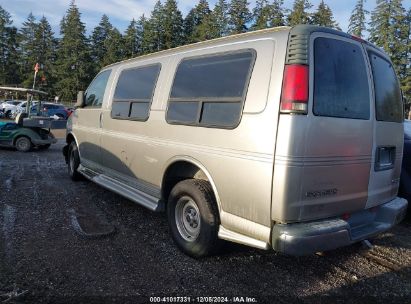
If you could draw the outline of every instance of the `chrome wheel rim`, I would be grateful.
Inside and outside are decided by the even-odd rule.
[[[178,201],[176,205],[175,219],[177,228],[182,238],[188,242],[192,242],[196,240],[200,232],[201,224],[201,218],[199,210],[197,205],[194,200],[187,196],[182,196]]]

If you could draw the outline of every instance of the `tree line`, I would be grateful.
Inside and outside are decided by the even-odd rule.
[[[29,87],[33,84],[33,68],[36,63],[40,64],[37,82],[39,88],[43,89],[65,101],[73,101],[78,90],[84,90],[95,74],[104,66],[122,60],[187,44],[244,32],[285,25],[311,24],[340,29],[334,18],[331,8],[322,0],[315,9],[309,0],[295,0],[291,9],[286,9],[282,0],[258,0],[252,9],[247,0],[219,0],[212,9],[206,0],[200,0],[184,17],[175,0],[158,0],[149,16],[143,15],[131,21],[123,34],[112,25],[107,15],[103,15],[99,23],[87,37],[85,24],[81,20],[81,13],[73,0],[60,23],[60,35],[57,39],[48,21],[44,16],[38,21],[31,12],[19,30],[15,27],[9,13],[0,6],[0,85],[14,84]],[[375,8],[370,13],[364,9],[364,0],[358,0],[350,16],[348,32],[359,37],[365,38],[382,48],[390,55],[399,77],[404,94],[411,100],[411,9],[406,10],[401,0],[378,0]]]

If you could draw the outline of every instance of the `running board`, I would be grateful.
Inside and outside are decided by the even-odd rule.
[[[218,237],[225,240],[241,244],[246,245],[257,248],[266,250],[270,249],[270,245],[266,242],[249,237],[233,231],[226,229],[221,224],[218,233]]]
[[[117,180],[107,176],[103,174],[98,173],[90,169],[80,165],[78,171],[88,179],[103,187],[124,197],[150,210],[155,211],[164,211],[164,206],[159,199],[127,185]]]

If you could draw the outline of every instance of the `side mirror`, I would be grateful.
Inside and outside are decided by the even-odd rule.
[[[80,108],[84,107],[85,104],[84,91],[79,91],[77,97],[77,101],[74,107],[76,108]]]

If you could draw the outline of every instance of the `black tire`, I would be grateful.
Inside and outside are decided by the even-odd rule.
[[[33,146],[32,142],[31,142],[30,138],[29,138],[25,136],[20,136],[22,137],[18,137],[15,142],[15,147],[18,151],[23,152],[27,152],[31,150]]]
[[[82,179],[82,176],[77,170],[80,164],[80,159],[78,151],[78,147],[74,141],[70,144],[68,151],[68,172],[72,180],[77,181]]]
[[[5,117],[11,119],[12,117],[11,118],[12,114],[12,113],[10,110],[6,111],[5,116]]]
[[[173,239],[178,247],[185,253],[190,256],[196,258],[207,256],[216,252],[219,246],[218,231],[220,221],[217,206],[212,188],[209,182],[203,180],[189,179],[180,182],[174,186],[169,196],[167,207],[167,211],[168,223]]]

